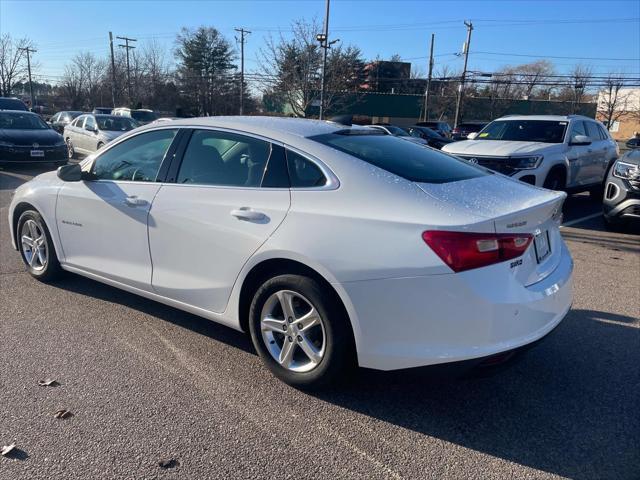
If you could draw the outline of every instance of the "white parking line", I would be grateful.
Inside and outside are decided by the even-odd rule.
[[[603,213],[599,212],[567,222],[563,223],[560,227],[560,228],[567,227],[595,218],[601,216],[602,214]]]

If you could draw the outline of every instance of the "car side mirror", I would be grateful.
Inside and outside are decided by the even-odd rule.
[[[476,139],[478,136],[478,132],[472,132],[467,135],[467,139],[470,140]]]
[[[585,135],[576,135],[570,139],[569,145],[574,146],[586,145],[590,145],[592,143],[590,137],[589,137]]]
[[[70,164],[59,167],[57,171],[57,175],[62,181],[69,182],[74,182],[81,181],[83,177],[83,173],[79,164]]]

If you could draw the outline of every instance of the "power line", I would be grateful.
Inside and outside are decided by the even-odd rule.
[[[533,55],[535,54],[521,54],[517,53],[497,52],[478,51],[474,51],[473,54],[484,54],[489,55],[508,56],[517,57],[540,58],[568,59],[579,60],[592,60],[615,61],[640,61],[640,58],[619,58],[597,57],[578,57],[562,56],[558,56],[543,54]]]

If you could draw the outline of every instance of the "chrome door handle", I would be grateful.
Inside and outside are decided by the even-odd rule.
[[[266,215],[261,212],[255,211],[248,207],[240,207],[242,208],[232,210],[230,213],[233,216],[241,220],[256,221],[260,221],[266,218]]]
[[[134,207],[139,206],[143,206],[147,204],[146,200],[138,198],[137,196],[133,195],[129,196],[125,196],[124,203],[129,206]]]

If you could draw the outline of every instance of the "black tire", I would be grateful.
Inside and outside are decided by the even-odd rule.
[[[253,344],[261,359],[275,376],[289,385],[304,389],[316,389],[336,383],[348,373],[355,365],[355,354],[349,320],[343,310],[339,305],[334,293],[315,279],[300,275],[286,274],[277,276],[265,281],[254,295],[249,314],[249,327]],[[324,353],[320,361],[310,371],[298,372],[284,367],[273,357],[268,348],[261,329],[261,315],[266,303],[276,292],[289,291],[303,296],[319,314],[325,340]],[[296,344],[301,338],[291,339],[297,335],[288,336],[282,332],[282,343],[290,341],[300,356],[304,354],[303,349]],[[293,331],[295,323],[288,326]],[[268,343],[276,342],[274,333],[274,340]]]
[[[563,170],[556,168],[550,171],[545,180],[542,187],[552,190],[561,191],[565,189],[566,185],[566,175]]]
[[[75,151],[73,144],[69,138],[68,137],[66,141],[67,147],[67,152],[69,161],[70,160],[74,159],[76,154]]]
[[[21,257],[31,276],[43,282],[48,282],[52,281],[59,276],[62,270],[60,266],[53,242],[49,231],[41,215],[36,210],[27,210],[21,214],[17,223],[16,236],[17,242]],[[46,253],[46,260],[43,266],[38,258],[35,265],[29,262],[30,256],[22,240],[23,227],[29,221],[34,221],[38,228],[38,231],[42,236]],[[41,236],[37,235],[38,239]]]

